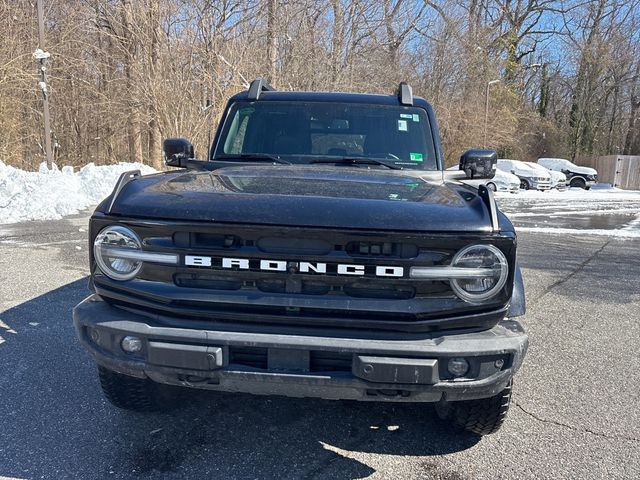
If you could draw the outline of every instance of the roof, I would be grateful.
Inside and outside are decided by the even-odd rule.
[[[258,101],[279,101],[308,102],[333,102],[403,106],[400,102],[397,95],[386,95],[362,93],[322,92],[273,91],[262,91]],[[420,97],[413,97],[414,106],[429,109],[431,107],[427,101]],[[230,98],[230,102],[248,100],[248,91],[243,91]]]

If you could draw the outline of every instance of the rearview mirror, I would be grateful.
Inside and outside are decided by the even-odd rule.
[[[470,149],[461,156],[459,165],[459,169],[464,171],[467,178],[472,179],[490,179],[494,177],[497,163],[497,153],[495,150],[485,149]]]
[[[187,140],[183,138],[169,138],[164,140],[163,145],[163,151],[165,163],[170,166],[186,168],[188,160],[195,158],[193,145]]]

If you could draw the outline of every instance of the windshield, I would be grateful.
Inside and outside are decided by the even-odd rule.
[[[344,103],[314,102],[258,101],[234,103],[229,112],[215,150],[214,159],[218,160],[231,159],[242,160],[242,156],[262,154],[296,164],[350,160],[359,160],[376,159],[398,167],[426,170],[436,170],[437,166],[430,126],[425,110],[415,107]],[[365,167],[376,168],[382,167],[374,164],[361,165]]]

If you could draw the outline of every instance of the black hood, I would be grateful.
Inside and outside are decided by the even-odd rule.
[[[456,183],[443,183],[441,172],[401,171],[334,166],[253,165],[222,168],[211,172],[195,171],[180,171],[141,177],[127,184],[120,193],[110,213],[124,217],[168,220],[255,224],[433,232],[490,232],[490,218],[483,202],[473,190]]]

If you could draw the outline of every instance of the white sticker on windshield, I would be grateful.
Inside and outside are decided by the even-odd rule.
[[[413,117],[413,121],[415,122],[419,122],[419,115],[417,114],[413,114],[412,117]]]
[[[400,114],[400,118],[408,119],[412,119],[414,115],[410,114],[406,114],[402,113],[404,114]]]
[[[408,125],[406,120],[398,120],[398,130],[401,131],[407,131],[408,129]]]

